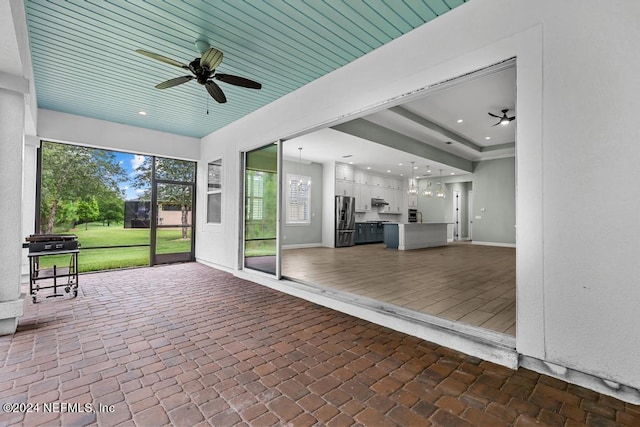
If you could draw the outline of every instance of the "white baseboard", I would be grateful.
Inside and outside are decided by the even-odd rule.
[[[505,243],[491,242],[472,241],[472,244],[477,245],[492,246],[503,247],[516,248],[516,244]]]
[[[317,247],[322,247],[322,243],[308,243],[306,244],[298,244],[286,245],[282,245],[282,249],[284,250],[291,249],[312,248]]]

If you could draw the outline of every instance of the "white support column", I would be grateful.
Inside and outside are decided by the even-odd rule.
[[[22,229],[22,236],[26,237],[32,234],[37,234],[39,231],[35,229],[36,201],[37,151],[40,146],[40,138],[35,136],[26,135],[25,140],[23,157],[22,210],[22,216],[23,220]],[[21,270],[23,283],[29,281],[29,268],[28,249],[22,249],[22,266]]]
[[[2,232],[4,244],[0,246],[0,335],[13,334],[16,330],[19,317],[23,315],[25,295],[21,293],[21,276],[22,254],[21,246],[24,239],[22,223],[22,194],[23,184],[22,179],[25,115],[25,106],[23,93],[0,88],[0,228]]]

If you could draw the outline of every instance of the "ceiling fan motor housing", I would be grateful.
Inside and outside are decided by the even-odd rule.
[[[200,62],[200,58],[196,58],[189,64],[189,68],[193,73],[195,75],[196,79],[199,84],[204,85],[208,80],[211,75],[212,71],[209,70],[207,66],[202,66]]]

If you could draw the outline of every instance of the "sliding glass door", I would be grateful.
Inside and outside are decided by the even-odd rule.
[[[246,152],[244,158],[244,242],[243,251],[244,267],[274,275],[280,277],[278,236],[279,230],[279,195],[278,176],[279,156],[278,152],[279,144],[274,143],[252,151]]]

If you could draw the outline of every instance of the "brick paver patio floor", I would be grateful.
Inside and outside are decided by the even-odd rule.
[[[80,278],[80,293],[77,299],[43,299],[37,304],[28,303],[16,335],[0,337],[0,402],[12,412],[0,412],[0,425],[195,425],[392,426],[536,425],[640,425],[639,407],[524,369],[513,371],[275,291],[198,264],[192,263],[85,275]]]

